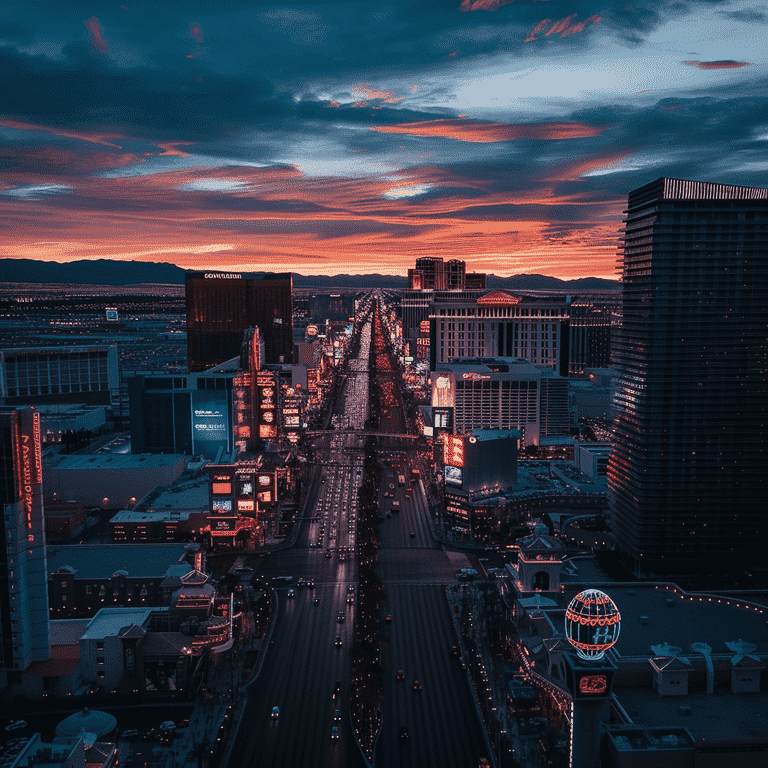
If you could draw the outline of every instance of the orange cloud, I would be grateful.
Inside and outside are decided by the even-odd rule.
[[[514,0],[463,0],[459,9],[462,12],[466,12],[483,10],[488,11],[495,11],[504,5],[511,3]]]
[[[518,140],[553,140],[594,137],[599,135],[609,126],[596,126],[578,122],[564,123],[521,124],[487,123],[472,120],[445,119],[441,120],[426,121],[369,127],[376,132],[404,134],[419,136],[435,136],[475,143],[488,143]]]
[[[587,18],[580,22],[573,22],[578,14],[574,13],[555,22],[549,30],[545,33],[545,37],[555,34],[560,36],[561,38],[569,35],[584,31],[587,25],[594,25],[600,22],[603,18],[599,15],[595,14]],[[542,19],[531,31],[524,42],[530,42],[536,40],[536,35],[543,31],[552,21],[549,19]]]
[[[361,100],[373,100],[380,99],[387,103],[396,103],[404,99],[404,96],[397,97],[394,92],[375,89],[367,82],[352,88],[351,92]]]
[[[102,27],[97,17],[93,16],[84,22],[84,23],[88,30],[91,44],[94,49],[95,50],[103,54],[107,54],[107,44],[102,32]]]
[[[191,22],[189,26],[189,33],[192,38],[196,41],[200,43],[204,43],[204,38],[201,27],[198,23]]]
[[[744,67],[752,64],[749,62],[740,62],[732,60],[700,61],[690,60],[692,61],[683,61],[682,64],[705,70],[726,69],[731,69]]]

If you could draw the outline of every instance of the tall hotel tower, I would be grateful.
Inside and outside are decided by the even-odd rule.
[[[616,432],[608,473],[612,525],[619,550],[637,574],[715,579],[765,563],[768,542],[765,483],[768,431],[768,189],[662,178],[629,193],[623,253],[623,324],[614,347]]]
[[[200,372],[240,355],[245,330],[257,325],[264,343],[266,364],[292,362],[293,345],[292,330],[292,275],[212,272],[187,272],[185,285],[188,344],[188,368],[190,372]]]
[[[3,540],[0,547],[0,688],[21,686],[23,672],[32,662],[48,660],[49,656],[49,617],[46,558],[42,496],[42,476],[39,414],[32,408],[14,408],[0,407],[0,500],[3,510]]]

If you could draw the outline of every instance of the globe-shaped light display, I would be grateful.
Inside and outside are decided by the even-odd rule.
[[[606,593],[595,589],[589,589],[580,593],[570,602],[565,615],[565,631],[567,639],[574,647],[581,658],[588,660],[596,660],[602,658],[605,652],[618,641],[620,629],[620,614],[616,605]]]

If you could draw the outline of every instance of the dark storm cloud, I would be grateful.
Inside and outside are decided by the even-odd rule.
[[[33,39],[33,33],[29,26],[16,21],[4,20],[0,20],[0,40],[14,43],[27,44]]]
[[[290,110],[288,98],[276,94],[267,79],[237,80],[208,73],[204,76],[176,71],[159,72],[150,68],[118,69],[107,61],[81,56],[82,49],[71,45],[64,60],[52,60],[48,57],[26,55],[6,46],[0,49],[0,70],[3,74],[2,113],[45,125],[93,130],[109,129],[144,137],[178,139],[200,139],[218,136],[257,117],[264,121],[285,116]]]
[[[641,3],[618,0],[605,6],[590,0],[506,3],[500,0],[428,0],[416,3],[409,0],[368,5],[351,0],[340,3],[295,2],[287,6],[262,3],[228,3],[214,9],[208,2],[97,8],[102,39],[112,46],[117,34],[155,66],[172,69],[189,56],[204,61],[207,54],[190,48],[190,42],[205,43],[210,56],[215,59],[218,72],[250,80],[268,70],[274,83],[306,83],[318,75],[339,80],[358,75],[363,83],[373,75],[383,77],[406,71],[427,73],[461,63],[464,58],[519,51],[523,57],[534,54],[528,48],[558,51],[586,46],[593,29],[607,27],[626,40],[638,42],[664,20],[683,11],[718,4],[721,0],[682,4],[675,0],[659,0]],[[92,3],[64,3],[58,34],[69,34],[72,41],[80,35],[70,22],[80,12],[80,24],[93,17],[95,9]],[[16,24],[34,26],[46,19],[54,30],[55,10],[39,0],[16,10]],[[534,43],[524,43],[533,28],[546,17],[552,21]]]

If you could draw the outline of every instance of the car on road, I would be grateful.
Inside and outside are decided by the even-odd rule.
[[[312,603],[315,606],[319,605],[320,601],[319,598],[313,598]]]
[[[385,617],[385,622],[390,623],[392,620],[392,616],[388,614]]]
[[[334,712],[334,722],[340,722],[341,720],[341,711],[337,708]]]
[[[162,732],[170,732],[175,730],[176,726],[175,721],[165,721],[160,724],[159,729]]]
[[[419,681],[419,680],[415,679],[413,683],[413,690],[419,693],[422,689],[422,685]]]
[[[454,656],[459,656],[460,654],[458,646],[452,644],[451,649],[451,655]]]
[[[407,742],[409,739],[409,732],[406,726],[401,726],[399,732],[399,737],[402,742]]]
[[[338,740],[339,738],[339,727],[334,725],[331,730],[331,740]]]
[[[337,622],[339,623],[343,623],[345,620],[345,614],[343,613],[339,613],[337,617]]]
[[[341,682],[337,680],[334,688],[333,697],[334,701],[335,700],[339,697],[341,689]]]
[[[399,683],[405,680],[405,675],[404,670],[400,669],[397,673],[396,675],[396,679]]]
[[[413,538],[417,536],[416,535],[415,531],[411,531],[409,536]]]
[[[342,640],[341,636],[336,636],[335,640],[335,644],[337,647],[341,647],[342,645]]]
[[[4,729],[8,732],[15,730],[23,729],[23,728],[27,727],[27,722],[22,720],[14,720]]]
[[[274,706],[272,709],[271,714],[272,719],[276,719],[279,717],[280,711],[278,706]]]
[[[295,592],[293,588],[287,590],[287,596],[288,598],[292,598],[295,596]]]

